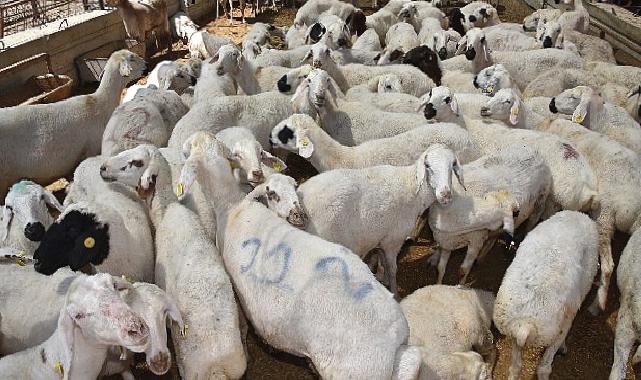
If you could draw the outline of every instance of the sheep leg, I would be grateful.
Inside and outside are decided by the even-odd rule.
[[[387,277],[391,292],[393,293],[396,298],[398,298],[397,283],[396,279],[397,271],[397,258],[400,251],[404,243],[404,239],[400,240],[400,241],[382,242],[380,249],[382,250],[385,259],[384,263],[385,263],[384,269]]]
[[[480,251],[478,256],[477,261],[480,261],[484,259],[492,248],[493,248],[498,238],[498,234],[491,233],[488,237],[488,239],[484,242],[483,246]]]
[[[523,347],[518,346],[517,339],[511,339],[512,346],[512,350],[511,361],[508,374],[508,380],[517,380],[521,371],[522,363],[522,353]]]
[[[437,248],[429,257],[427,261],[428,267],[431,266],[437,266],[439,261],[441,251],[440,248]]]
[[[233,0],[229,0],[229,22],[232,23],[233,23]]]
[[[459,284],[463,284],[465,283],[473,265],[477,258],[481,249],[483,248],[483,244],[487,235],[486,233],[481,232],[479,233],[474,233],[470,240],[467,248],[467,252],[464,260],[459,269]]]
[[[626,369],[629,355],[632,347],[635,341],[635,333],[631,323],[630,315],[625,305],[622,305],[619,312],[615,334],[614,351],[614,359],[609,378],[611,380],[626,379]]]
[[[438,269],[438,275],[437,284],[441,284],[444,276],[451,252],[450,250],[440,249],[440,256],[437,269]]]
[[[607,299],[610,281],[614,266],[611,249],[611,241],[614,231],[614,220],[611,211],[601,208],[598,218],[596,218],[599,232],[599,249],[601,276],[599,288],[595,300],[588,310],[594,315],[599,314],[599,309],[602,311],[606,309]]]
[[[539,364],[537,368],[537,380],[548,380],[552,370],[552,363],[556,354],[559,350],[561,346],[563,346],[568,332],[569,332],[573,318],[566,317],[566,320],[562,324],[562,328],[560,333],[549,347],[547,347]]]
[[[485,362],[489,363],[492,372],[496,363],[497,351],[493,341],[494,340],[492,332],[489,330],[487,330],[483,337],[474,348],[477,352],[483,356]]]

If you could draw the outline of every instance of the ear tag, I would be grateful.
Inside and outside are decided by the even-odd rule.
[[[16,264],[23,267],[26,266],[25,254],[24,251],[20,250],[16,258]]]
[[[307,148],[309,146],[310,142],[310,140],[306,137],[304,137],[301,141],[301,145],[303,148]]]
[[[492,85],[488,85],[484,90],[485,93],[489,94],[493,93],[494,89],[494,86]]]
[[[239,164],[235,161],[230,159],[228,159],[228,161],[230,165],[231,169],[236,169],[240,168]]]
[[[183,195],[184,193],[184,185],[180,182],[179,181],[176,185],[176,195],[179,197]]]
[[[84,245],[85,247],[90,249],[94,247],[95,245],[95,239],[92,237],[87,237],[84,241]]]
[[[54,370],[58,373],[61,379],[64,378],[64,369],[62,363],[59,361],[57,361],[54,366]]]
[[[579,123],[581,123],[583,120],[583,116],[579,114],[576,114],[574,117],[574,122]]]
[[[272,168],[278,172],[280,172],[284,169],[282,165],[278,161],[274,161],[272,167]]]
[[[130,283],[132,283],[132,281],[131,277],[126,274],[122,274],[121,277],[124,280]]]
[[[511,115],[514,116],[518,116],[519,112],[518,108],[516,107],[512,107],[511,111]]]
[[[183,327],[180,332],[180,335],[183,337],[185,337],[187,333],[188,328],[189,330],[189,326],[186,322],[183,326]]]

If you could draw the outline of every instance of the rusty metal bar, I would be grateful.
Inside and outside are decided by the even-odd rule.
[[[12,72],[17,70],[24,65],[29,64],[35,61],[44,60],[47,66],[47,69],[50,74],[53,74],[53,71],[50,57],[48,53],[41,53],[31,57],[17,62],[11,65],[4,68],[0,69],[0,76],[5,75]]]

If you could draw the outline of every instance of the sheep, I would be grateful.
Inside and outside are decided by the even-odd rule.
[[[120,105],[114,111],[103,133],[101,153],[110,156],[143,143],[148,143],[158,146],[166,146],[168,140],[175,125],[189,110],[179,95],[172,91],[157,89],[145,89],[133,100]]]
[[[226,37],[214,35],[205,31],[200,31],[193,34],[190,38],[188,45],[190,57],[204,60],[212,58],[217,53],[221,46],[234,43],[232,40]]]
[[[555,20],[561,15],[561,10],[554,8],[543,8],[536,10],[532,13],[524,18],[523,23],[523,30],[527,32],[532,32],[536,31],[537,27],[541,21],[546,22]]]
[[[385,112],[363,102],[354,102],[346,101],[337,95],[336,83],[328,75],[326,71],[315,68],[301,84],[292,98],[292,102],[303,104],[302,110],[312,110],[318,113],[324,128],[335,140],[342,144],[351,146],[360,144],[366,141],[379,138],[391,137],[399,133],[405,132],[425,123],[424,117],[417,113],[412,114]]]
[[[0,108],[0,130],[3,137],[0,142],[0,198],[4,197],[9,186],[22,178],[27,178],[38,183],[49,183],[71,172],[78,162],[85,158],[99,153],[103,132],[112,113],[119,103],[121,93],[129,79],[141,76],[145,66],[143,60],[137,55],[124,49],[113,53],[107,62],[100,85],[95,93],[73,97],[51,104],[25,105],[12,107]]]
[[[419,33],[425,26],[426,20],[431,18],[437,21],[441,27],[446,25],[445,14],[439,9],[430,5],[429,3],[420,1],[411,1],[403,4],[399,11],[397,13],[399,20],[410,24],[414,27],[416,32]]]
[[[191,36],[198,31],[200,27],[191,20],[188,15],[184,12],[178,12],[170,17],[170,25],[172,34],[174,38],[181,39],[186,42],[190,41]]]
[[[521,368],[521,360],[522,350],[525,345],[544,346],[546,350],[537,368],[538,378],[548,378],[552,369],[552,362],[557,351],[565,349],[565,339],[577,312],[590,289],[597,270],[597,233],[595,223],[586,215],[572,211],[562,211],[543,222],[527,235],[519,247],[512,263],[507,270],[497,294],[493,315],[494,322],[500,332],[510,338],[512,346],[512,355],[508,379],[518,379]]]
[[[195,80],[199,75],[196,75],[190,68],[190,66],[181,63],[170,61],[160,61],[150,73],[147,80],[147,85],[153,85],[158,88],[167,90],[170,89],[175,91],[179,96],[188,87],[195,84]],[[198,65],[197,73],[199,74],[201,64],[200,60],[192,59],[191,65]]]
[[[308,115],[294,114],[274,127],[271,134],[270,141],[273,147],[287,149],[309,160],[320,173],[336,169],[358,169],[381,165],[403,166],[412,164],[430,145],[437,143],[444,144],[457,153],[460,162],[467,163],[479,157],[478,148],[463,129],[454,124],[448,123],[428,124],[397,135],[393,137],[368,141],[354,147],[348,147],[341,145],[333,139]],[[309,141],[308,147],[302,146],[302,141]]]
[[[0,331],[5,338],[0,348],[0,353],[5,355],[21,351],[41,343],[55,331],[59,312],[64,303],[65,293],[73,281],[82,275],[63,268],[50,276],[44,276],[33,271],[26,271],[20,267],[4,265],[0,266],[0,270],[5,278],[10,278],[14,280],[4,284],[2,289],[4,302],[1,312],[3,319]],[[182,327],[182,319],[174,301],[155,285],[144,283],[133,283],[122,297],[131,308],[142,317],[149,329],[150,340],[143,350],[146,355],[146,360],[152,372],[159,375],[166,373],[171,363],[171,355],[167,346],[165,317],[169,318]],[[107,366],[102,370],[102,375],[129,372],[130,361],[108,357]],[[25,289],[38,289],[34,292],[25,295]],[[32,302],[24,303],[25,296]],[[15,313],[14,310],[22,310],[22,313]],[[25,314],[31,316],[27,319],[23,318]]]
[[[312,69],[311,65],[304,65],[298,68],[292,69],[286,73],[280,78],[278,80],[276,86],[279,92],[285,94],[293,94],[293,92],[308,75]]]
[[[641,127],[628,113],[625,109],[614,105],[604,103],[603,99],[597,91],[587,86],[578,86],[574,88],[566,90],[552,99],[550,106],[550,111],[554,113],[560,113],[568,115],[572,114],[572,120],[583,125],[588,128],[603,134],[616,141],[638,154],[641,154]]]
[[[493,97],[500,89],[512,89],[517,95],[521,96],[521,91],[513,80],[510,74],[503,64],[495,64],[482,70],[476,75],[474,77],[473,83],[474,87],[480,89],[482,93]],[[531,83],[536,83],[536,79]]]
[[[335,46],[339,48],[347,48],[351,47],[351,36],[349,28],[343,19],[335,15],[329,14],[321,14],[317,22],[310,26],[308,30],[306,43],[307,39],[314,43],[319,41],[321,37],[328,33],[331,33],[331,39]]]
[[[572,42],[578,50],[578,54],[586,61],[601,61],[616,64],[612,47],[608,42],[597,37],[567,29],[564,30],[558,20],[556,21],[549,21],[542,26],[542,44],[544,48],[561,47],[563,43]]]
[[[63,207],[51,192],[47,191],[41,186],[30,181],[22,180],[11,187],[6,197],[0,218],[0,247],[16,249],[24,255],[31,256],[39,244],[47,228],[53,223],[53,219],[48,210],[48,207],[63,212]]]
[[[160,50],[160,40],[165,39],[166,47],[170,53],[172,49],[172,41],[167,11],[167,4],[165,0],[151,0],[143,2],[134,2],[130,0],[107,0],[106,4],[113,7],[117,7],[123,22],[127,36],[134,39],[139,42],[144,42],[148,40],[152,32],[156,37],[156,47]],[[159,29],[160,33],[156,34],[155,29]]]
[[[367,28],[375,31],[379,39],[380,46],[383,46],[385,42],[385,38],[386,34],[390,27],[399,21],[398,15],[398,11],[395,13],[385,8],[380,9],[372,15],[366,16],[366,20],[365,24]]]
[[[641,232],[636,231],[629,240],[621,256],[617,271],[617,279],[618,287],[621,293],[620,303],[621,303],[618,313],[615,333],[614,350],[614,360],[610,374],[609,379],[614,380],[625,379],[626,375],[626,369],[631,349],[635,342],[639,340],[638,325],[638,305],[640,304],[638,299],[640,294],[639,285],[637,280],[639,276],[639,255],[641,244]],[[632,359],[633,364],[637,364],[641,355],[638,347]]]
[[[362,11],[351,4],[345,3],[338,0],[310,0],[298,9],[294,20],[293,25],[298,26],[305,25],[310,26],[316,22],[322,14],[328,14],[337,16],[349,24],[356,14],[360,13],[362,16]]]
[[[270,24],[259,22],[257,22],[252,25],[251,29],[247,32],[244,38],[243,42],[247,41],[251,41],[255,43],[260,47],[271,47],[271,39],[276,36],[285,40],[285,36],[280,29]]]
[[[459,42],[459,50],[465,53],[465,57],[456,57],[440,62],[444,70],[461,70],[470,71],[477,75],[483,69],[497,63],[502,63],[512,75],[513,79],[520,88],[524,88],[537,76],[542,72],[553,67],[566,68],[582,68],[584,64],[583,60],[573,53],[556,49],[533,50],[516,52],[489,52],[484,32],[474,27]]]
[[[518,129],[509,129],[504,125],[466,118],[457,113],[458,109],[454,104],[458,95],[454,95],[448,88],[438,87],[433,89],[430,95],[426,97],[424,114],[428,120],[432,119],[442,122],[454,122],[465,128],[479,145],[481,151],[485,154],[491,153],[514,144],[526,144],[535,149],[544,159],[550,169],[552,176],[552,184],[551,195],[548,200],[543,218],[550,215],[559,207],[568,210],[589,210],[596,196],[597,186],[596,179],[589,164],[583,156],[579,154],[570,142],[552,134]]]
[[[373,51],[377,52],[382,50],[381,43],[377,33],[374,29],[369,28],[360,35],[356,41],[352,46],[352,49],[356,50]]]
[[[478,1],[474,1],[460,8],[460,11],[465,17],[471,27],[482,27],[495,25],[501,22],[500,21],[496,9],[489,4]]]
[[[465,35],[469,27],[467,20],[465,15],[461,13],[460,8],[452,8],[448,16],[448,25],[461,36]]]
[[[524,51],[538,49],[539,47],[535,38],[524,34],[519,31],[508,30],[496,28],[489,29],[485,28],[483,29],[486,39],[487,47],[491,52],[500,51]]]
[[[379,65],[388,64],[397,59],[393,56],[401,56],[405,53],[418,46],[419,44],[418,36],[411,25],[403,22],[399,22],[391,26],[386,35],[386,47],[381,53],[378,63]]]
[[[435,200],[442,204],[446,205],[451,201],[452,171],[463,186],[463,174],[458,160],[452,151],[444,145],[436,143],[423,152],[413,165],[397,167],[387,165],[358,169],[340,169],[328,171],[313,177],[298,187],[298,194],[309,217],[307,231],[328,240],[346,247],[361,257],[365,257],[370,250],[377,248],[383,251],[385,273],[392,293],[397,294],[396,277],[396,262],[397,256],[405,240],[414,228],[416,220]],[[402,220],[391,215],[403,216]]]
[[[238,188],[226,158],[222,157],[214,147],[195,147],[191,152],[181,174],[181,192],[188,193],[192,183],[197,180],[215,205],[220,227],[218,233],[219,247],[244,311],[260,336],[273,346],[290,353],[310,358],[322,378],[361,378],[365,379],[414,378],[418,375],[419,355],[415,348],[402,345],[407,337],[407,325],[398,304],[384,287],[376,282],[368,268],[359,258],[344,247],[323,240],[287,224],[254,199],[251,193],[247,196]],[[399,370],[407,371],[406,376],[400,376]]]
[[[41,344],[17,353],[0,358],[0,371],[5,378],[34,380],[47,379],[97,378],[100,373],[111,345],[121,346],[141,353],[149,342],[149,329],[145,321],[126,304],[120,296],[119,291],[132,287],[127,281],[105,274],[98,274],[93,276],[80,276],[73,280],[69,286],[57,320],[57,328],[46,341]]]
[[[308,27],[304,25],[291,25],[288,29],[285,35],[285,40],[287,45],[287,49],[290,50],[301,46],[306,45],[306,40]]]
[[[518,103],[519,118],[526,119],[522,122],[517,122],[515,126],[535,128],[556,134],[572,142],[578,152],[586,157],[596,176],[599,202],[598,207],[592,207],[590,213],[598,223],[599,239],[599,250],[602,272],[601,285],[598,292],[599,296],[591,308],[592,313],[597,313],[597,306],[604,310],[610,277],[613,267],[610,244],[615,227],[631,234],[641,225],[641,203],[634,197],[630,197],[641,184],[641,162],[638,155],[599,133],[593,132],[573,123],[563,120],[551,122],[532,113],[528,106],[520,103],[520,99],[508,90],[501,90],[488,104],[487,114],[499,118],[505,118],[512,103]],[[623,175],[611,168],[625,168],[630,172]]]
[[[434,376],[438,378],[479,379],[484,380],[490,378],[496,354],[492,333],[490,329],[495,296],[490,292],[482,290],[440,285],[432,285],[416,290],[400,303],[410,329],[408,343],[419,347],[422,357],[420,375],[419,379],[424,380]],[[486,361],[481,355],[486,356]]]
[[[434,51],[438,53],[440,59],[443,60],[454,57],[457,50],[457,42],[461,39],[461,35],[457,32],[451,28],[447,30],[440,30],[432,34],[432,41],[426,40],[422,41],[422,44],[425,44],[429,47]],[[421,38],[419,34],[419,39]]]
[[[586,69],[593,75],[599,76],[607,78],[608,82],[614,83],[622,86],[631,89],[637,86],[641,83],[641,68],[630,66],[620,66],[605,62],[600,62],[597,61],[593,62],[586,63]]]
[[[314,45],[306,58],[311,59],[314,67],[321,67],[328,72],[330,76],[334,79],[342,92],[346,92],[349,88],[357,85],[366,83],[373,77],[384,74],[395,74],[404,82],[404,92],[416,96],[421,96],[429,91],[434,85],[433,81],[419,69],[405,65],[370,66],[366,66],[359,64],[350,64],[339,66],[331,59],[330,50],[320,45]]]
[[[561,13],[556,20],[565,30],[573,30],[581,33],[588,34],[589,32],[590,17],[581,0],[562,0],[567,5],[569,5],[572,10]]]
[[[350,88],[345,95],[348,96],[355,96],[359,94],[370,93],[377,93],[381,94],[386,93],[394,93],[398,94],[402,93],[402,80],[395,74],[383,74],[370,79],[366,85],[361,85]]]
[[[459,271],[459,281],[464,284],[478,254],[482,257],[493,247],[496,236],[488,241],[490,233],[503,225],[503,230],[513,237],[514,230],[527,220],[527,231],[534,227],[543,214],[552,184],[551,171],[541,156],[533,149],[516,146],[509,146],[463,166],[463,170],[467,174],[465,193],[460,193],[460,198],[455,198],[452,207],[444,208],[437,206],[430,210],[429,221],[436,241],[440,247],[439,252],[430,259],[434,263],[438,263],[438,284],[442,281],[451,251],[466,246],[468,247],[466,257]],[[497,192],[493,196],[489,196],[490,192]]]
[[[203,64],[201,76],[193,89],[193,94],[190,109],[195,104],[217,97],[236,95],[238,91],[238,85],[235,79],[230,75],[224,72],[214,63],[205,62]]]
[[[156,232],[155,244],[157,253],[156,272],[156,283],[175,299],[189,329],[183,334],[174,326],[172,330],[177,351],[177,361],[182,378],[193,378],[200,376],[240,378],[245,371],[246,361],[239,330],[237,309],[231,284],[220,259],[219,253],[212,241],[208,239],[196,215],[180,203],[173,191],[170,167],[156,147],[149,145],[143,145],[104,160],[100,175],[103,179],[117,182],[132,187],[142,187],[143,191],[154,192],[149,211]],[[131,161],[141,161],[141,166],[128,166]]]

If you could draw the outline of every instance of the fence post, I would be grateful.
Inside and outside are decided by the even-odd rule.
[[[0,8],[0,38],[4,38],[4,9],[1,5]]]

